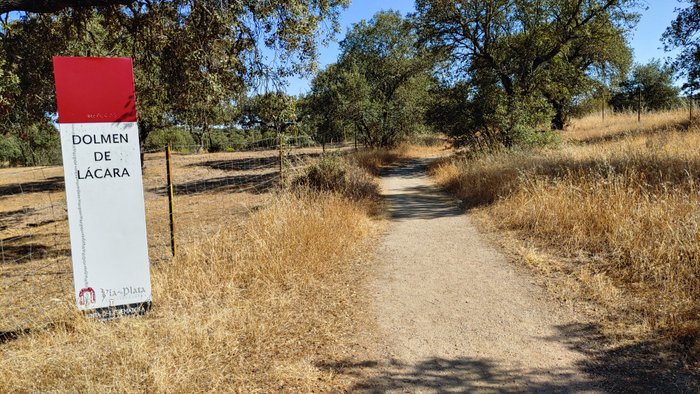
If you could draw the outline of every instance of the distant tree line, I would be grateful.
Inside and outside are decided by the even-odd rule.
[[[668,49],[681,48],[681,55],[668,65],[657,61],[633,66],[628,37],[638,18],[642,0],[417,0],[415,12],[406,16],[390,11],[377,13],[371,20],[355,23],[341,40],[338,60],[315,74],[317,46],[326,42],[338,31],[338,15],[349,0],[238,1],[220,0],[72,0],[54,1],[0,0],[0,155],[0,163],[37,164],[58,160],[51,55],[126,56],[134,59],[141,138],[150,147],[167,141],[209,150],[234,149],[245,141],[309,138],[320,143],[350,139],[371,146],[392,146],[419,133],[444,132],[463,144],[513,146],[566,127],[571,117],[604,102],[616,110],[656,110],[679,106],[679,90],[673,86],[674,73],[688,79],[683,88],[687,95],[694,95],[700,85],[700,55],[696,29],[700,24],[700,5],[692,0],[667,30],[662,40]],[[310,92],[298,98],[283,93],[279,87],[267,90],[262,86],[278,86],[288,76],[315,73]],[[273,51],[278,62],[267,62],[264,51]]]
[[[532,140],[539,131],[564,129],[571,117],[590,101],[607,102],[617,110],[630,109],[641,88],[644,108],[651,110],[671,107],[678,104],[678,91],[673,87],[670,69],[657,63],[635,66],[631,78],[626,78],[632,65],[632,52],[627,42],[627,35],[638,19],[638,2],[621,0],[575,0],[522,1],[508,0],[472,1],[417,0],[416,12],[405,18],[394,12],[381,12],[372,19],[354,25],[341,43],[341,53],[337,63],[330,65],[314,79],[308,101],[311,120],[329,135],[354,135],[368,145],[389,146],[411,134],[432,131],[444,132],[465,144],[513,146],[525,139]]]

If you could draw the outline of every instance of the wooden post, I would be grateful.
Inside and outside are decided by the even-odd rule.
[[[167,178],[168,195],[169,203],[169,211],[170,231],[171,251],[173,258],[176,254],[175,226],[174,217],[174,197],[172,177],[171,156],[171,146],[169,143],[166,148],[166,156]]]

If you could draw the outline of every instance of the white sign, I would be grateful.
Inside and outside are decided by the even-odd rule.
[[[136,124],[131,63],[129,59],[54,58],[61,139],[72,254],[76,304],[80,310],[94,310],[94,315],[103,318],[111,318],[129,314],[141,314],[150,307],[151,291],[138,128]],[[128,64],[128,78],[121,74],[121,86],[114,87],[115,69],[123,73]],[[116,95],[117,99],[105,99],[105,94]]]

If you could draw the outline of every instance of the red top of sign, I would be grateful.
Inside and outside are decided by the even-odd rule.
[[[78,57],[53,57],[59,123],[92,123],[133,122],[137,120],[132,62],[130,58],[100,58]]]

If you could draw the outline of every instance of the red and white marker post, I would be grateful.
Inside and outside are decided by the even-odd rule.
[[[80,310],[90,311],[91,316],[105,319],[144,313],[150,308],[151,290],[143,188],[132,62],[127,58],[100,58],[54,57],[53,60],[63,161],[71,243],[76,304]]]

